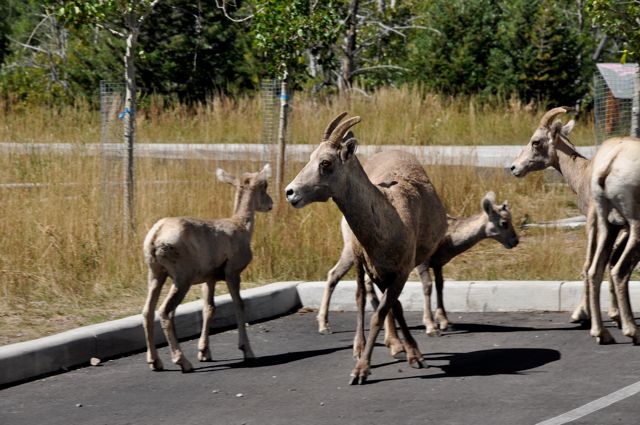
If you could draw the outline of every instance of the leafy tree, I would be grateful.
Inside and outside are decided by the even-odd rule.
[[[217,8],[203,7],[201,3],[190,0],[174,0],[169,3],[160,3],[156,7],[153,24],[142,28],[140,39],[141,45],[145,47],[139,56],[140,73],[138,81],[142,92],[171,96],[175,95],[182,101],[202,101],[215,92],[229,90],[233,91],[255,88],[256,61],[251,52],[248,22],[235,24],[228,21]]]
[[[574,102],[586,93],[593,68],[585,52],[591,49],[593,42],[590,34],[581,27],[576,17],[580,11],[580,4],[567,0],[456,0],[428,2],[424,11],[426,23],[440,33],[426,32],[418,34],[410,46],[410,58],[409,65],[414,79],[424,82],[427,87],[453,94],[508,95],[514,93],[524,100],[548,100],[565,104]]]
[[[495,34],[500,16],[500,10],[495,0],[454,0],[450,1],[428,1],[422,11],[424,24],[436,30],[418,33],[410,45],[408,65],[410,69],[410,78],[424,83],[426,87],[450,94],[460,93],[465,94],[475,93],[484,89],[488,65],[488,52],[496,45]]]
[[[601,27],[603,31],[619,40],[625,48],[623,53],[622,62],[626,61],[627,55],[631,56],[636,62],[640,62],[640,1],[600,0],[587,0],[587,9],[595,24]],[[636,137],[640,137],[640,69],[636,74],[635,81],[636,93],[633,99],[631,126],[631,134]]]
[[[593,72],[593,64],[587,52],[591,49],[593,41],[589,34],[584,34],[575,19],[575,7],[574,2],[550,0],[517,0],[502,3],[502,16],[498,25],[496,46],[491,50],[485,92],[506,94],[517,93],[521,99],[548,99],[561,104],[571,104],[582,97],[589,89],[590,78]]]
[[[255,45],[266,64],[268,74],[282,79],[280,114],[278,134],[278,156],[277,160],[275,190],[279,194],[282,188],[284,161],[285,137],[287,129],[288,90],[289,78],[305,79],[307,69],[305,60],[309,52],[314,55],[323,50],[327,50],[335,42],[337,35],[337,15],[336,15],[333,1],[321,2],[306,0],[255,0],[255,12],[252,18],[252,29]]]
[[[137,89],[136,80],[135,52],[138,48],[138,38],[143,24],[159,0],[95,0],[91,1],[75,0],[48,0],[56,8],[58,15],[65,18],[67,22],[77,27],[94,26],[104,29],[113,35],[124,40],[126,46],[124,56],[125,97],[123,118],[124,124],[124,140],[127,152],[125,165],[124,208],[125,227],[133,227],[133,152],[135,136],[136,98]]]

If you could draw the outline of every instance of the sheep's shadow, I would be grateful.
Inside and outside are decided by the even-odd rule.
[[[519,332],[529,332],[534,331],[538,332],[543,331],[567,331],[584,329],[584,325],[581,323],[568,323],[564,325],[552,327],[540,326],[541,327],[521,326],[513,326],[489,324],[477,323],[467,323],[462,322],[458,323],[451,323],[449,329],[443,332],[449,334],[485,333],[496,333]],[[412,330],[423,330],[426,328],[423,325],[412,328]]]
[[[274,366],[286,364],[302,360],[325,355],[344,350],[351,350],[353,345],[335,347],[320,349],[289,352],[271,355],[261,356],[249,361],[240,358],[214,361],[209,363],[205,366],[194,368],[195,372],[210,372],[223,369],[244,368],[257,368]]]
[[[561,359],[561,354],[558,350],[539,348],[501,348],[475,351],[465,353],[433,353],[423,356],[426,363],[442,361],[447,361],[449,363],[441,366],[435,365],[429,365],[428,369],[439,368],[441,373],[378,380],[372,379],[367,382],[371,383],[404,379],[429,379],[455,377],[484,376],[521,374],[525,371],[537,368]],[[399,363],[395,361],[376,365],[372,368],[376,368]]]

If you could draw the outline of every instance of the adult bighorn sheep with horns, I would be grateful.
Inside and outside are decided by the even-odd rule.
[[[363,167],[355,154],[357,142],[353,137],[344,137],[348,130],[362,119],[356,116],[340,123],[347,113],[341,113],[328,126],[319,145],[312,153],[309,161],[285,190],[288,202],[298,209],[314,202],[325,202],[331,197],[344,216],[353,234],[352,245],[357,284],[356,297],[358,312],[353,351],[357,362],[351,374],[350,384],[364,384],[369,374],[372,351],[383,321],[391,310],[405,338],[404,343],[408,363],[414,367],[422,367],[422,355],[408,327],[398,298],[412,269],[418,264],[427,263],[446,234],[447,224],[445,209],[422,166],[413,155],[398,151],[385,151],[371,156]],[[365,272],[383,293],[379,306],[372,314],[369,335],[365,338],[364,326],[365,312]]]
[[[591,186],[591,179],[593,163],[578,152],[568,138],[575,124],[574,119],[565,124],[558,120],[553,121],[558,116],[571,111],[571,107],[556,107],[546,112],[541,119],[540,123],[528,143],[511,165],[510,170],[515,177],[523,177],[533,171],[543,170],[549,167],[556,169],[564,178],[571,189],[577,196],[577,203],[579,210],[587,216],[592,199]],[[590,264],[586,262],[583,270],[584,284],[584,291],[580,302],[571,315],[571,321],[576,322],[584,322],[590,319],[589,288],[586,273]],[[614,264],[622,253],[628,233],[624,227],[624,221],[614,209],[608,218],[618,229],[619,238],[611,255],[610,264]],[[616,293],[612,282],[610,286],[611,302],[608,314],[620,327],[620,316]]]

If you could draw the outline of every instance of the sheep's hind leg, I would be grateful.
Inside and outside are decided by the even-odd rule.
[[[150,268],[148,272],[148,294],[142,312],[144,329],[147,347],[147,362],[151,370],[158,371],[163,370],[163,364],[159,357],[154,341],[155,308],[159,298],[161,290],[167,278],[167,273],[160,270],[153,270]]]
[[[201,335],[198,344],[198,360],[202,362],[207,362],[212,360],[209,344],[209,335],[210,329],[215,313],[214,292],[215,294],[215,281],[208,281],[202,285],[203,305],[203,323]]]
[[[159,313],[162,327],[164,332],[172,354],[172,359],[173,363],[179,365],[183,373],[193,372],[193,368],[191,364],[186,358],[180,348],[176,333],[174,320],[175,316],[175,310],[182,300],[188,291],[189,285],[177,279],[172,286],[169,293],[160,308]]]

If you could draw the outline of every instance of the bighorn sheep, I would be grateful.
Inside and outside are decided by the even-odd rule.
[[[312,153],[309,161],[285,190],[288,202],[297,209],[313,202],[325,202],[331,197],[344,216],[354,236],[351,241],[357,277],[356,301],[358,308],[356,331],[354,341],[354,356],[358,360],[351,374],[351,384],[364,384],[370,372],[371,354],[383,321],[392,310],[405,338],[404,347],[409,365],[422,368],[422,355],[408,327],[398,298],[411,271],[416,265],[427,262],[445,236],[447,226],[445,209],[421,164],[412,155],[398,151],[385,151],[372,156],[363,167],[355,154],[357,142],[355,138],[342,139],[348,129],[360,121],[360,117],[354,117],[340,123],[346,113],[341,113],[329,124],[319,145]],[[365,272],[383,293],[379,306],[372,315],[368,339],[364,334]]]
[[[483,239],[491,238],[501,243],[505,248],[510,249],[518,245],[518,237],[512,224],[511,215],[506,201],[501,205],[496,205],[495,194],[489,191],[481,201],[482,212],[471,217],[457,217],[447,216],[448,228],[446,236],[436,251],[431,257],[428,263],[420,264],[417,268],[421,278],[425,298],[423,322],[428,335],[436,335],[439,329],[445,330],[449,325],[443,301],[443,289],[444,281],[442,273],[442,268],[457,256],[470,249]],[[346,222],[343,218],[341,222],[344,244],[340,258],[334,267],[329,271],[321,305],[317,317],[320,333],[325,334],[331,333],[331,329],[328,319],[329,303],[333,292],[337,284],[353,265],[353,253]],[[434,272],[437,296],[436,318],[439,322],[439,326],[435,324],[431,309],[432,282],[428,271],[430,267]],[[379,303],[371,285],[367,280],[367,293],[375,309]]]
[[[174,326],[175,310],[193,284],[205,282],[202,287],[203,301],[203,325],[198,347],[198,360],[208,362],[211,358],[208,339],[210,326],[215,312],[214,297],[215,284],[219,280],[225,280],[234,304],[239,336],[239,348],[243,350],[245,359],[249,360],[255,358],[246,333],[244,305],[240,295],[240,274],[253,259],[250,244],[253,231],[255,211],[270,212],[273,202],[267,192],[267,182],[271,171],[268,163],[260,172],[243,174],[239,180],[221,169],[217,169],[217,177],[220,181],[233,185],[236,189],[233,217],[209,221],[187,217],[165,217],[156,222],[148,232],[143,244],[144,256],[148,269],[148,294],[143,310],[144,327],[147,345],[147,362],[152,370],[163,370],[163,365],[158,356],[154,341],[154,311],[163,285],[168,277],[172,278],[173,284],[166,298],[158,310],[161,324],[172,353],[172,361],[181,367],[182,372],[191,372],[193,368],[180,349]]]
[[[554,122],[554,118],[561,114],[569,112],[572,108],[566,107],[558,107],[550,110],[545,113],[529,142],[514,161],[510,168],[513,175],[517,177],[523,177],[530,172],[552,167],[558,171],[565,179],[569,186],[577,196],[579,210],[587,216],[591,199],[591,191],[590,182],[592,167],[592,161],[582,156],[568,139],[569,134],[575,125],[575,121],[571,120],[564,125],[558,120]],[[579,304],[572,313],[571,318],[572,322],[583,322],[590,318],[589,300],[589,288],[586,278],[586,272],[585,276],[583,294]],[[610,283],[611,302],[608,314],[610,318],[620,325],[620,319],[615,290]],[[627,232],[622,230],[611,260],[612,264],[621,253],[621,249],[624,245]],[[623,223],[615,212],[610,217],[613,222]],[[588,268],[586,263],[583,272]]]
[[[615,342],[611,335],[602,325],[600,310],[600,287],[605,266],[610,263],[609,277],[618,297],[623,334],[631,338],[634,344],[640,344],[640,334],[634,320],[628,293],[628,281],[635,266],[640,258],[640,139],[630,137],[607,139],[597,152],[592,161],[592,175],[590,180],[592,197],[587,223],[588,239],[586,262],[588,264],[587,279],[589,283],[589,297],[591,313],[591,335],[597,338],[598,343],[603,344]],[[624,219],[628,227],[628,234],[622,246],[622,252],[615,261],[609,255],[616,242],[619,227],[612,223],[610,217],[613,210]]]

